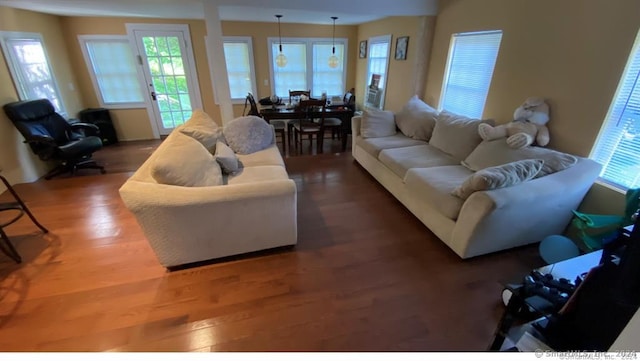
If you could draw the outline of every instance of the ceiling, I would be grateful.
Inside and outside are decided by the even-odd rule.
[[[282,14],[281,23],[292,23],[332,24],[331,16],[338,16],[337,25],[355,25],[391,16],[437,15],[437,0],[328,0],[316,1],[300,0],[296,1],[290,0],[108,0],[0,0],[0,5],[34,11],[64,16],[99,16],[198,19],[204,19],[204,2],[210,2],[218,7],[220,19],[234,21],[276,22],[275,14]]]

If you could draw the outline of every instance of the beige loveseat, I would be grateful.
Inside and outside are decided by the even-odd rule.
[[[235,154],[241,167],[236,173],[229,175],[222,174],[211,148],[217,141],[221,133],[210,118],[198,110],[192,119],[172,132],[120,189],[120,195],[128,209],[133,213],[161,264],[166,267],[174,266],[293,244],[297,244],[297,228],[296,185],[288,176],[283,160],[273,138],[272,144],[265,149],[249,154]],[[211,180],[220,175],[219,184],[211,185]],[[179,185],[166,183],[188,184]]]
[[[449,118],[458,118],[446,127],[439,127],[447,121],[442,115],[416,110],[414,98],[414,107],[407,105],[403,111],[392,115],[397,121],[401,116],[405,132],[395,128],[394,134],[365,131],[370,136],[362,136],[363,115],[352,118],[352,154],[356,161],[391,193],[441,240],[463,259],[537,242],[552,234],[562,234],[580,203],[599,173],[601,166],[592,160],[536,147],[519,150],[511,150],[503,139],[485,143],[477,135],[477,120],[472,124],[459,121],[465,118],[449,114]],[[513,185],[500,188],[474,191],[467,189],[466,199],[454,195],[473,174],[480,175],[480,170],[522,159],[543,159],[544,166],[536,177]],[[418,118],[431,117],[421,128],[406,125],[407,118],[417,121],[426,121]]]

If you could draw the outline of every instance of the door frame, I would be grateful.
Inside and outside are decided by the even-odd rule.
[[[182,55],[187,57],[185,64],[188,68],[187,70],[189,74],[188,80],[192,85],[192,109],[203,109],[202,100],[195,61],[194,49],[192,45],[191,36],[188,24],[184,24],[126,23],[127,36],[137,63],[139,76],[144,95],[144,100],[152,130],[154,138],[158,139],[162,136],[156,119],[160,119],[160,115],[155,113],[153,101],[151,97],[145,74],[143,67],[143,55],[139,52],[135,31],[142,31],[149,32],[158,31],[158,32],[169,31],[182,32],[185,40],[185,54]]]

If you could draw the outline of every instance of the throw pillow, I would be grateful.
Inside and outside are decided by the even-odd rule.
[[[474,192],[501,188],[513,186],[532,179],[539,173],[543,166],[544,161],[539,159],[528,159],[513,162],[494,167],[483,169],[469,176],[463,183],[452,191],[452,194],[462,199],[466,199]]]
[[[216,142],[223,137],[222,129],[210,118],[208,114],[201,110],[197,109],[192,112],[192,117],[181,126],[177,128],[180,132],[189,136],[197,140],[204,145],[206,149],[213,153]]]
[[[473,171],[478,171],[485,168],[496,166],[519,160],[528,159],[540,159],[544,160],[544,164],[537,178],[563,170],[573,166],[577,162],[577,158],[572,155],[541,147],[533,146],[517,149],[512,148],[506,143],[506,139],[498,139],[491,141],[482,141],[473,151],[461,164]]]
[[[361,133],[363,138],[373,138],[390,136],[396,134],[396,126],[393,112],[372,109],[368,109],[363,112],[361,123]]]
[[[401,111],[395,114],[395,121],[399,129],[404,135],[414,139],[429,141],[432,135],[436,122],[438,111],[430,106],[414,95],[404,106]]]
[[[437,117],[435,126],[429,144],[452,156],[458,160],[462,160],[466,158],[482,140],[478,133],[478,125],[483,121],[470,118],[443,110]]]
[[[272,127],[262,118],[255,116],[244,116],[232,120],[223,128],[223,133],[227,143],[232,150],[238,154],[250,154],[266,148],[272,145],[274,141],[274,136]]]
[[[222,185],[223,181],[221,169],[214,157],[200,142],[186,135],[178,133],[172,138],[171,143],[164,148],[161,155],[155,157],[153,164],[151,166],[151,175],[158,183],[170,185],[200,187]]]
[[[219,164],[222,169],[223,173],[229,174],[233,174],[238,171],[239,167],[239,163],[238,158],[231,148],[222,141],[217,141],[215,148],[215,153],[214,155],[216,160]]]

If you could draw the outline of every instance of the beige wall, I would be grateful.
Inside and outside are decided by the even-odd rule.
[[[271,95],[268,48],[267,37],[278,37],[277,23],[257,22],[232,22],[222,21],[223,36],[248,36],[252,37],[257,87],[257,99]],[[358,55],[357,51],[358,47],[357,36],[358,28],[354,26],[344,26],[336,25],[335,32],[336,38],[344,38],[348,40],[346,90],[356,86],[356,67]],[[281,23],[281,33],[283,38],[309,37],[332,38],[332,25],[320,25],[285,23]],[[239,117],[242,113],[245,104],[240,105],[234,105],[234,114]],[[332,20],[327,18],[328,23]]]
[[[377,36],[391,35],[391,50],[388,71],[387,89],[385,93],[384,109],[397,111],[416,93],[416,89],[423,88],[416,82],[419,77],[415,75],[421,73],[421,67],[429,60],[422,57],[429,54],[422,45],[431,43],[430,33],[435,17],[413,16],[406,17],[391,17],[380,20],[358,25],[358,42]],[[366,86],[369,82],[367,75],[367,58],[359,59],[356,52],[357,63],[356,80],[356,97],[358,106],[362,107]],[[409,35],[409,40],[406,60],[394,60],[396,38]],[[357,51],[357,46],[352,50]]]
[[[69,114],[75,114],[82,106],[74,73],[67,54],[66,40],[62,35],[61,26],[59,17],[5,7],[0,6],[0,31],[36,32],[41,34],[48,54],[52,69],[55,74],[60,89],[63,102]],[[24,139],[15,129],[4,113],[0,111],[0,166],[3,170],[2,174],[12,183],[32,182],[46,171],[46,165],[34,156],[26,145],[22,143]],[[8,67],[4,57],[0,57],[0,103],[4,104],[18,100],[18,95],[10,75]]]
[[[101,17],[63,17],[61,21],[69,51],[69,58],[76,72],[80,91],[83,96],[85,107],[100,107],[97,96],[92,85],[90,76],[82,54],[78,40],[78,35],[126,35],[126,23],[132,23],[185,24],[189,26],[200,90],[202,98],[203,109],[219,123],[221,123],[219,108],[214,102],[213,89],[211,84],[204,40],[206,33],[205,22],[200,20],[123,18]],[[110,111],[118,136],[123,140],[152,139],[153,133],[146,109],[119,109]]]
[[[514,110],[527,96],[543,96],[549,100],[551,117],[549,125],[551,136],[550,147],[582,156],[588,156],[605,117],[640,24],[640,2],[636,0],[565,0],[561,1],[549,0],[441,0],[430,62],[425,101],[434,105],[438,104],[450,38],[453,33],[499,29],[503,31],[503,37],[484,113],[484,118],[493,118],[500,122],[510,122]],[[596,184],[581,209],[596,212],[620,209],[621,195]]]

